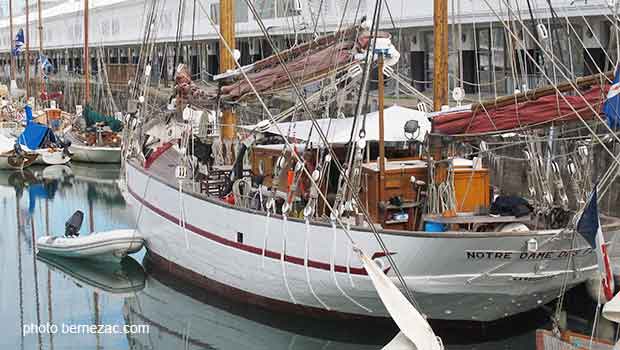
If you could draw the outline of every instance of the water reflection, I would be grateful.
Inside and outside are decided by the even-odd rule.
[[[65,221],[76,209],[87,213],[81,233],[134,227],[133,219],[129,213],[117,184],[120,168],[112,166],[88,166],[75,164],[70,167],[31,168],[24,172],[0,173],[0,220],[3,229],[0,242],[0,349],[131,349],[135,350],[202,349],[379,349],[397,333],[392,322],[371,321],[359,323],[320,321],[279,314],[217,296],[205,289],[193,287],[171,278],[164,266],[155,266],[146,254],[140,253],[118,264],[79,261],[35,254],[33,242],[43,234],[63,234]],[[548,318],[553,312],[553,304],[543,309],[485,327],[465,324],[439,325],[437,329],[448,350],[536,349],[536,328],[552,328]],[[23,332],[24,327],[35,325],[149,325],[149,333],[127,334],[79,334]],[[566,296],[568,328],[587,335],[591,331],[595,305],[587,296],[584,287],[578,287]],[[603,320],[598,326],[601,338],[613,339],[616,326]]]
[[[37,260],[43,262],[53,271],[73,280],[77,287],[87,286],[98,294],[109,294],[122,297],[132,297],[138,292],[145,288],[146,275],[142,267],[133,257],[126,257],[120,263],[112,262],[103,262],[96,260],[86,260],[65,258],[47,254],[37,253]]]

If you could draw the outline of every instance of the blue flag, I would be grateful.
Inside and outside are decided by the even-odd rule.
[[[43,54],[39,55],[39,62],[41,71],[46,75],[47,73],[48,72],[53,69],[53,66],[46,55],[41,55]]]
[[[23,29],[19,29],[15,39],[14,47],[12,52],[14,56],[19,56],[19,54],[25,50],[25,45],[24,34]]]

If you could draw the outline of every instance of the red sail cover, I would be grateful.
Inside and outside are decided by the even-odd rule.
[[[454,112],[449,112],[435,116],[432,120],[434,133],[449,135],[472,134],[507,131],[521,128],[530,127],[552,122],[578,120],[580,115],[584,120],[594,119],[595,115],[589,106],[601,113],[609,85],[602,88],[597,85],[582,93],[583,97],[579,96],[565,96],[565,98],[555,95],[544,96],[536,100],[513,104],[496,108],[479,109],[475,112],[470,110]]]

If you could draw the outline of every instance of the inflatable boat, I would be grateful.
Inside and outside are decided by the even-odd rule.
[[[37,246],[38,252],[71,258],[83,258],[113,260],[120,260],[129,254],[137,252],[142,249],[144,241],[142,237],[134,230],[114,230],[112,231],[96,233],[80,237],[70,237],[48,236],[41,237],[37,241]]]
[[[80,237],[79,231],[82,225],[84,216],[83,212],[78,210],[69,218],[65,224],[65,236],[43,236],[38,239],[36,244],[38,253],[55,255],[70,258],[82,258],[112,260],[119,260],[125,257],[129,254],[137,252],[143,248],[144,240],[136,230],[126,229],[95,233]]]

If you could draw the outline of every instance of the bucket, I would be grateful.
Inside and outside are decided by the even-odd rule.
[[[438,223],[430,221],[425,223],[425,231],[428,232],[444,232],[445,230],[445,228],[443,224]]]

